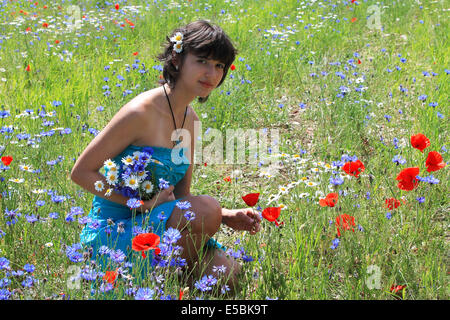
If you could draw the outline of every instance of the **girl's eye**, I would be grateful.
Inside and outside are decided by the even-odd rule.
[[[218,64],[217,66],[222,69],[226,68],[225,67],[225,65],[223,64]]]

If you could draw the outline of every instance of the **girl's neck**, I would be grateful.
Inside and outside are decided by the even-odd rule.
[[[189,95],[181,86],[181,84],[177,84],[177,86],[171,89],[168,85],[164,84],[164,87],[168,96],[172,110],[175,115],[184,114],[187,105],[188,106],[195,98],[195,96]]]

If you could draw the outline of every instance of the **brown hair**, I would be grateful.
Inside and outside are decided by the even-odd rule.
[[[222,84],[228,72],[229,67],[231,66],[236,56],[237,52],[230,39],[221,28],[204,20],[199,20],[188,24],[186,26],[175,29],[169,37],[166,37],[166,41],[163,52],[157,58],[164,63],[163,70],[163,76],[165,80],[172,89],[175,85],[187,53],[191,53],[200,56],[204,56],[210,59],[221,61],[225,66],[223,76],[218,86]],[[182,51],[176,54],[179,59],[180,66],[177,71],[172,61],[174,51],[173,48],[174,43],[169,40],[173,36],[178,32],[183,34],[182,46]],[[198,101],[202,103],[208,99],[208,97],[199,97]]]

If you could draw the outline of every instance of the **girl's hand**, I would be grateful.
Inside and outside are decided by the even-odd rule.
[[[251,208],[245,208],[241,209],[223,209],[223,223],[237,231],[249,231],[251,235],[253,235],[260,231],[260,224],[261,220],[259,214]]]
[[[144,203],[141,207],[141,211],[144,212],[147,210],[150,210],[158,206],[163,203],[175,200],[175,196],[173,192],[175,186],[171,185],[170,184],[169,188],[162,190],[158,193],[151,199],[149,200],[143,201]]]

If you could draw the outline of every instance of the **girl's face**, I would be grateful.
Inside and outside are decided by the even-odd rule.
[[[210,59],[206,57],[198,56],[194,54],[188,53],[185,58],[177,83],[182,83],[182,86],[185,87],[196,96],[205,97],[209,95],[214,88],[216,88],[222,79],[224,72],[225,64],[219,61]]]

